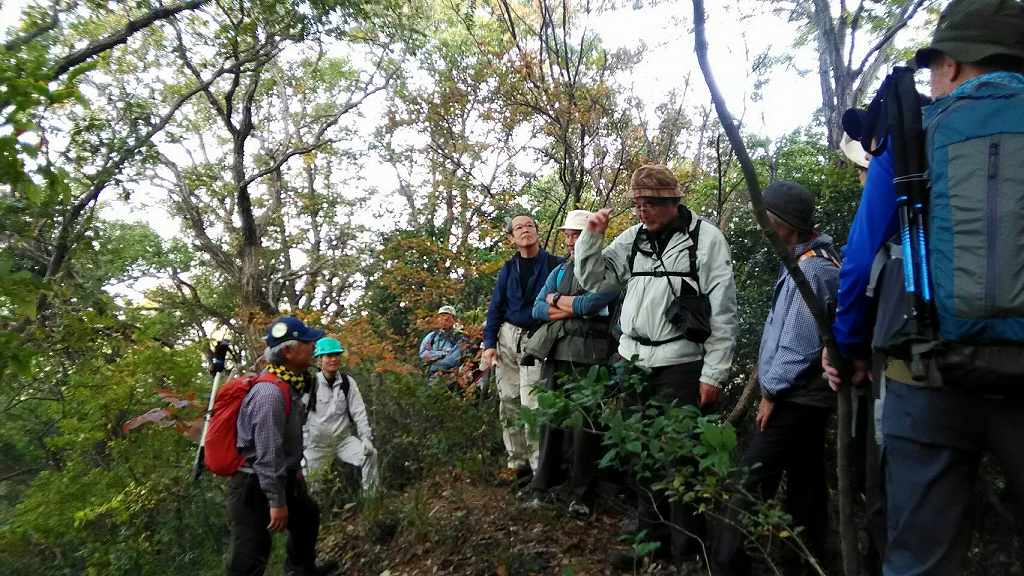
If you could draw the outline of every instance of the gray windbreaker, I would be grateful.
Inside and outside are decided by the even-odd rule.
[[[704,360],[701,382],[720,387],[728,377],[734,352],[737,308],[735,286],[728,245],[721,231],[707,221],[701,220],[697,250],[697,264],[701,291],[709,296],[711,307],[711,335],[703,345],[683,339],[656,346],[645,346],[634,340],[636,336],[656,341],[669,339],[681,333],[667,319],[666,312],[673,298],[667,282],[672,281],[678,294],[680,282],[689,282],[696,288],[691,279],[678,277],[632,276],[628,262],[634,240],[640,228],[639,224],[627,229],[601,251],[602,238],[585,229],[575,245],[576,263],[575,274],[584,288],[591,291],[626,290],[620,315],[621,335],[618,352],[626,360],[636,355],[641,366],[649,368],[667,366]],[[688,272],[690,268],[688,249],[692,242],[688,234],[678,231],[670,239],[659,263],[646,254],[653,251],[649,243],[643,239],[633,267],[636,272],[662,270],[662,265],[675,272]]]

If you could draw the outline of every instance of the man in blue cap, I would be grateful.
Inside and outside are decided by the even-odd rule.
[[[367,494],[375,491],[379,482],[377,452],[372,443],[372,434],[365,405],[356,381],[349,375],[340,370],[341,358],[344,348],[336,338],[324,337],[318,341],[314,356],[320,361],[320,370],[307,398],[308,416],[305,430],[308,441],[305,448],[306,469],[315,485],[318,474],[336,458],[349,465],[360,468],[363,489]]]
[[[266,371],[289,385],[290,398],[285,398],[278,385],[271,381],[260,381],[254,384],[242,402],[237,421],[237,449],[246,462],[228,482],[227,509],[231,531],[226,573],[230,576],[263,575],[270,554],[273,532],[288,531],[284,574],[291,576],[311,576],[325,573],[316,563],[316,544],[319,528],[319,508],[309,494],[301,472],[303,449],[302,425],[305,417],[300,395],[309,387],[310,377],[307,371],[313,361],[314,342],[323,336],[324,332],[307,326],[294,316],[280,317],[270,325],[266,338]]]

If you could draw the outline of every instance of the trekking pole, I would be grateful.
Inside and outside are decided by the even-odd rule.
[[[916,343],[927,342],[932,339],[931,305],[932,299],[927,249],[926,211],[928,195],[926,185],[926,159],[924,155],[924,135],[921,116],[921,101],[916,89],[911,68],[897,67],[893,73],[888,105],[891,135],[893,139],[894,183],[896,188],[900,222],[900,232],[903,256],[904,276],[909,318]],[[911,366],[915,379],[924,377],[924,367],[912,346]]]
[[[889,133],[892,139],[894,174],[893,182],[896,190],[900,241],[903,258],[904,284],[909,320],[912,324],[912,331],[916,334],[919,312],[915,266],[915,236],[913,232],[914,218],[911,200],[910,180],[907,176],[909,171],[910,141],[915,136],[907,133],[908,120],[907,116],[914,114],[914,110],[905,109],[905,104],[900,93],[900,79],[906,69],[898,67],[893,71],[887,97],[887,106]]]
[[[204,467],[204,452],[205,442],[213,409],[216,394],[226,375],[225,366],[226,355],[230,344],[225,340],[221,340],[215,345],[212,356],[209,371],[213,377],[213,381],[207,409],[205,413],[201,436],[192,468],[191,477],[193,481],[197,481],[201,475]]]

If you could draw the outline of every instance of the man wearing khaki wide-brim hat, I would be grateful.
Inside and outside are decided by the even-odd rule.
[[[714,409],[721,388],[728,379],[735,343],[736,321],[736,294],[729,249],[722,231],[681,204],[682,195],[675,175],[666,165],[643,165],[633,173],[630,185],[635,214],[640,221],[601,249],[602,239],[609,222],[610,210],[605,208],[592,215],[575,248],[575,273],[584,288],[592,291],[625,290],[620,317],[621,334],[617,352],[623,359],[636,357],[638,365],[650,371],[645,392],[651,400]],[[670,555],[676,560],[699,551],[700,543],[686,534],[703,533],[703,521],[678,502],[669,505],[665,496],[644,485],[639,498],[640,528],[662,543],[656,554]],[[614,563],[634,561],[627,553],[613,559]],[[669,519],[672,531],[659,519]]]

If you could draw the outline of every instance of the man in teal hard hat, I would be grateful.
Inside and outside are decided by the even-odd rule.
[[[361,469],[362,489],[369,494],[376,490],[379,480],[377,452],[372,443],[372,433],[365,405],[356,381],[348,374],[340,370],[341,358],[344,348],[336,338],[324,337],[317,341],[314,356],[319,362],[320,369],[315,382],[305,400],[308,414],[305,431],[306,443],[304,453],[307,473],[315,482],[318,474],[336,458],[347,464]]]

